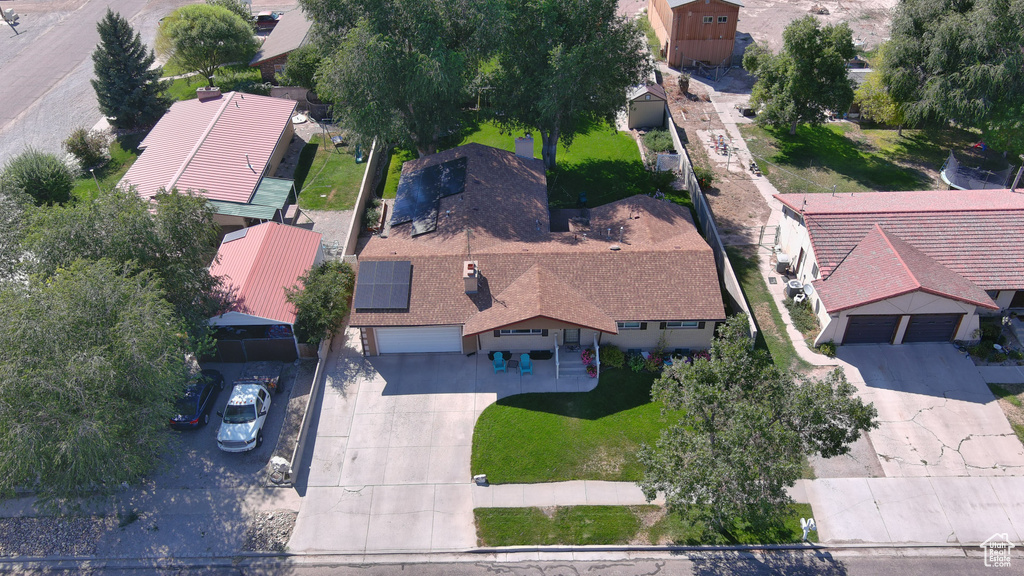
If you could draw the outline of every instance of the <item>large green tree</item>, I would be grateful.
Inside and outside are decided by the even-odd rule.
[[[161,280],[164,294],[188,329],[191,347],[198,352],[209,342],[207,321],[223,307],[223,298],[219,281],[210,275],[208,267],[215,252],[218,230],[210,207],[203,197],[175,192],[156,195],[155,211],[130,189],[115,189],[101,192],[94,201],[36,210],[30,216],[23,246],[34,257],[26,263],[29,271],[48,278],[78,259],[109,259],[134,271],[151,270]]]
[[[498,122],[508,129],[534,129],[542,139],[542,157],[548,169],[555,168],[558,142],[569,147],[576,135],[585,133],[598,121],[613,122],[615,114],[625,106],[627,88],[646,82],[653,65],[645,50],[646,39],[638,21],[617,15],[617,0],[494,0],[496,14],[494,18],[498,65],[493,72],[491,98]]]
[[[894,99],[906,105],[907,116],[912,120],[943,120],[981,129],[990,145],[1024,153],[1024,26],[1024,0],[904,0],[896,4],[891,27],[891,57],[885,60],[883,69],[884,79]]]
[[[481,53],[478,39],[486,27],[480,25],[478,3],[473,1],[345,0],[330,2],[303,0],[303,5],[323,33],[321,43],[328,55],[321,64],[317,78],[317,94],[333,103],[335,119],[365,144],[376,138],[385,145],[399,145],[414,148],[422,155],[436,152],[440,136],[460,126],[463,105],[470,99],[469,91]]]
[[[301,284],[285,290],[288,302],[295,306],[297,312],[295,325],[296,335],[301,341],[315,344],[335,334],[349,310],[349,303],[354,283],[354,275],[350,266],[344,262],[327,261],[311,269],[298,279]]]
[[[765,525],[780,517],[791,500],[786,491],[801,476],[803,457],[814,454],[829,457],[844,454],[863,432],[875,427],[875,408],[859,399],[839,368],[821,380],[809,380],[775,366],[765,352],[751,348],[745,315],[735,316],[720,328],[708,359],[695,358],[692,364],[679,363],[667,368],[652,390],[653,399],[664,403],[664,411],[679,414],[678,423],[668,426],[655,446],[643,448],[640,458],[646,470],[640,485],[648,499],[663,491],[670,509],[692,517],[704,517],[715,529],[732,529],[737,522]]]
[[[155,57],[152,51],[143,44],[141,37],[119,13],[114,13],[108,8],[106,15],[97,25],[101,41],[92,55],[95,77],[91,82],[96,94],[100,111],[109,118],[110,124],[116,128],[131,129],[154,124],[169,108],[171,100],[164,95],[168,83],[159,81],[162,72],[160,67],[152,68]]]
[[[184,70],[195,71],[207,78],[209,85],[213,85],[213,75],[220,66],[235,62],[248,63],[260,45],[254,36],[252,24],[237,14],[222,6],[203,4],[194,4],[181,7],[165,18],[158,31],[157,50],[169,56],[170,60]]]
[[[743,67],[757,78],[751,94],[751,102],[759,111],[756,121],[761,125],[788,126],[792,135],[800,124],[818,125],[824,122],[827,110],[841,115],[850,108],[854,98],[853,84],[847,75],[846,62],[854,57],[856,53],[849,27],[845,23],[820,27],[817,19],[810,15],[794,21],[783,32],[784,45],[781,53],[775,54],[765,47],[756,43],[748,48],[743,59]]]
[[[124,482],[136,482],[155,467],[159,452],[169,437],[166,428],[174,397],[182,392],[186,377],[182,332],[172,306],[164,299],[158,281],[151,272],[133,274],[120,264],[108,260],[77,260],[54,275],[0,288],[0,312],[6,323],[0,334],[0,455],[0,493],[8,495],[21,488],[32,489],[44,502],[66,497],[111,490]]]

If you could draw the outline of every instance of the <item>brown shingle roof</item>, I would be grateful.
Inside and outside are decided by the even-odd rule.
[[[483,310],[466,321],[464,328],[464,336],[490,331],[508,325],[539,317],[554,319],[610,333],[616,333],[616,322],[571,286],[562,281],[557,275],[539,264],[535,264],[500,293],[492,306]]]
[[[725,316],[713,253],[695,228],[689,209],[645,196],[635,196],[590,210],[590,233],[550,232],[543,162],[521,158],[509,152],[475,144],[464,146],[405,164],[403,172],[465,156],[468,160],[465,192],[441,199],[437,231],[412,238],[408,224],[393,227],[388,237],[373,236],[359,250],[359,260],[411,260],[412,286],[408,311],[353,311],[350,323],[355,326],[405,326],[469,324],[473,317],[481,314],[480,325],[492,326],[498,317],[527,317],[540,307],[554,315],[546,303],[530,299],[524,293],[528,277],[509,294],[527,305],[527,312],[488,311],[506,299],[505,291],[536,265],[537,283],[558,282],[579,294],[579,298],[558,301],[570,309],[557,314],[566,321],[590,326],[599,324],[611,328],[600,315],[615,321],[640,320],[722,320]],[[478,260],[482,274],[478,295],[466,295],[462,278],[463,262]],[[588,302],[598,311],[583,309],[578,299]]]
[[[1024,290],[1024,194],[1001,190],[882,192],[847,194],[782,194],[774,196],[795,212],[802,214],[822,276],[827,278],[839,264],[876,224],[949,269],[968,279],[983,290]]]
[[[917,291],[921,291],[971,303],[985,308],[994,309],[999,308],[986,293],[969,280],[944,266],[904,241],[875,225],[826,280],[818,280],[813,283],[826,309],[832,313]]]

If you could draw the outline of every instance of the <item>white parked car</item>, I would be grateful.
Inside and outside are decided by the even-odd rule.
[[[263,429],[271,403],[271,387],[265,379],[249,379],[236,381],[223,413],[218,413],[223,419],[217,435],[217,442],[220,449],[229,452],[244,452],[260,447],[263,441]],[[276,380],[272,383],[276,388]]]

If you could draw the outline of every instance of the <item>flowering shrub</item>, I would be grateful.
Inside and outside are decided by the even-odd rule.
[[[594,360],[595,354],[594,349],[584,349],[581,354],[581,357],[583,364],[590,364]]]
[[[648,359],[645,360],[645,369],[650,372],[657,372],[661,367],[663,363],[663,358],[660,356],[651,355]]]
[[[710,360],[711,357],[709,352],[705,350],[701,350],[693,354],[693,360],[701,359],[706,360]]]
[[[587,366],[587,373],[589,377],[593,378],[597,376],[597,369],[596,365],[591,364]]]

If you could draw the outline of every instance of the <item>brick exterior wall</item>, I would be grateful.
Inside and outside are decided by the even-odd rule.
[[[275,65],[282,65],[286,64],[288,58],[288,54],[284,54],[269,59],[259,63],[257,66],[260,70],[262,81],[277,84],[275,76]]]

